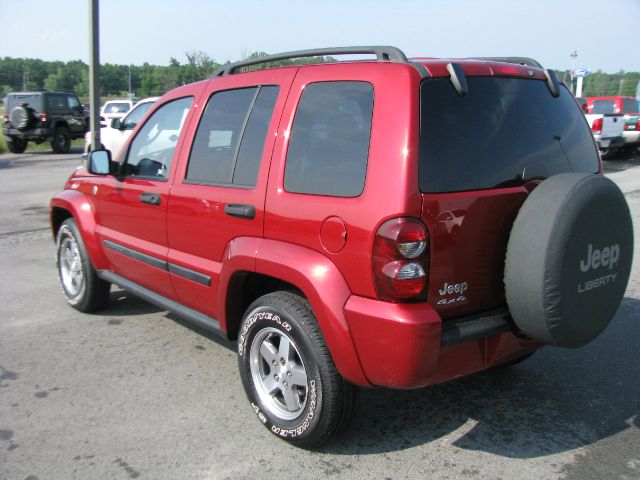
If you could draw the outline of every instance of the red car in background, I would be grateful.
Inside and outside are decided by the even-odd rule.
[[[597,97],[587,97],[588,113],[615,114],[623,114],[625,121],[624,134],[625,146],[622,150],[629,154],[633,153],[640,145],[640,108],[636,99],[632,97],[622,96],[599,96]]]

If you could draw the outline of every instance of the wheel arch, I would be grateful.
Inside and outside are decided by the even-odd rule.
[[[60,227],[65,220],[73,218],[76,222],[91,261],[95,269],[101,269],[108,268],[108,261],[102,249],[96,236],[95,230],[96,224],[94,216],[94,208],[87,196],[82,193],[75,190],[64,190],[53,197],[50,203],[50,223],[54,240],[57,240],[57,235]]]
[[[351,293],[339,269],[324,255],[308,248],[275,240],[245,239],[245,247],[250,248],[243,256],[237,247],[241,239],[235,239],[235,248],[228,248],[221,274],[221,286],[217,303],[222,307],[220,312],[221,324],[231,340],[237,338],[239,326],[246,309],[254,300],[265,294],[280,290],[291,291],[305,298],[310,304],[337,369],[344,378],[353,383],[364,386],[369,386],[353,344],[352,338],[344,312],[344,307]],[[233,264],[242,268],[229,268]]]

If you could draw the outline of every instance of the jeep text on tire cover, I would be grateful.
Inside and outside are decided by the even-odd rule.
[[[622,299],[631,268],[633,239],[628,207],[620,190],[604,176],[594,140],[574,97],[552,71],[527,58],[441,59],[423,58],[410,61],[397,47],[373,46],[295,52],[226,65],[211,79],[174,89],[153,103],[114,160],[107,150],[90,152],[86,167],[73,172],[64,190],[51,200],[51,223],[57,243],[58,272],[69,305],[85,313],[105,307],[111,283],[226,338],[238,341],[238,366],[248,401],[259,422],[275,435],[306,449],[331,441],[345,426],[353,410],[355,387],[419,388],[525,358],[545,344],[576,348],[596,338],[610,323]],[[370,55],[366,60],[253,69],[257,64],[303,57],[337,57],[345,53]]]

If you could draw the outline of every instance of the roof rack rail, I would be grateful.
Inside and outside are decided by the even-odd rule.
[[[213,76],[223,76],[232,74],[241,68],[253,65],[276,61],[298,58],[333,55],[368,54],[376,55],[378,62],[407,63],[407,57],[401,50],[396,47],[388,46],[353,46],[351,47],[343,47],[312,49],[288,52],[260,57],[258,58],[223,65]]]
[[[527,57],[470,57],[470,59],[501,62],[517,64],[535,67],[539,68],[543,68],[541,64],[537,61],[531,58]]]

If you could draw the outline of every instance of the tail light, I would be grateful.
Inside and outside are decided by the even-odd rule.
[[[595,119],[592,125],[592,131],[596,133],[600,133],[602,132],[603,124],[603,120],[602,118],[599,118]]]
[[[415,300],[426,298],[426,286],[428,274],[427,260],[428,256],[429,239],[427,230],[423,223],[416,219],[410,218],[397,218],[388,221],[381,225],[377,232],[374,240],[373,255],[373,277],[378,296],[382,299],[396,302],[400,301]]]
[[[47,120],[47,114],[45,113],[41,113],[40,112],[39,117],[42,122],[46,122]]]
[[[9,122],[9,118],[8,114],[4,114],[3,116],[3,120],[6,124],[7,123]]]

